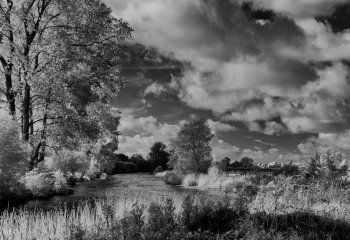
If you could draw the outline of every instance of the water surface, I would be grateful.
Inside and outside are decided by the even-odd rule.
[[[219,197],[223,195],[223,191],[217,190],[208,190],[190,189],[179,186],[173,186],[167,185],[159,178],[152,175],[142,174],[122,174],[118,175],[110,176],[107,180],[100,180],[88,182],[80,182],[75,185],[73,194],[66,196],[55,196],[48,199],[43,199],[31,200],[24,204],[21,204],[20,207],[24,207],[30,210],[40,209],[49,210],[66,203],[69,204],[75,203],[79,201],[106,196],[110,196],[129,200],[136,199],[142,202],[154,198],[173,198],[180,197],[189,193],[211,197]]]

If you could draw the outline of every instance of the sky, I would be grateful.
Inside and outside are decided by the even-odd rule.
[[[127,82],[116,104],[122,113],[118,151],[130,155],[136,153],[147,156],[150,146],[157,141],[168,143],[170,139],[174,138],[183,124],[193,119],[206,118],[216,136],[211,144],[215,159],[219,160],[226,156],[236,161],[245,156],[260,162],[283,161],[304,161],[313,153],[326,151],[330,149],[342,151],[345,156],[350,156],[350,83],[349,77],[350,57],[350,0],[181,0],[105,0],[106,4],[112,8],[114,17],[125,19],[134,28],[133,42],[151,49],[153,54],[145,54],[124,67],[123,74]],[[145,65],[145,59],[153,63]]]

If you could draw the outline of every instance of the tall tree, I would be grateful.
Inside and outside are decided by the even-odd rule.
[[[117,95],[123,82],[119,76],[118,57],[119,44],[131,37],[132,30],[126,22],[111,15],[111,9],[99,0],[23,0],[19,1],[3,0],[0,3],[0,31],[1,41],[0,48],[1,78],[0,92],[4,95],[8,111],[20,124],[20,130],[23,141],[27,142],[33,149],[30,162],[33,167],[45,158],[47,147],[59,148],[57,147],[81,148],[82,144],[91,146],[104,136],[108,135],[116,143],[117,127],[119,123],[118,111],[111,109],[109,104]]]
[[[213,139],[214,135],[208,125],[206,120],[201,119],[192,121],[183,125],[178,134],[176,138],[171,141],[171,145],[173,149],[174,153],[170,164],[174,169],[179,171],[183,173],[190,172],[206,172],[211,164],[212,160],[210,142]]]
[[[148,160],[152,166],[153,170],[157,167],[161,165],[162,169],[166,169],[168,165],[167,165],[169,161],[170,157],[170,153],[167,150],[167,145],[161,142],[157,142],[153,144],[150,150],[150,152],[148,156]]]

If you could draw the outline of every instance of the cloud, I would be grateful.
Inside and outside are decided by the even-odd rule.
[[[350,42],[350,35],[349,31],[346,31],[335,34],[332,30],[330,26],[317,20],[313,18],[306,18],[301,19],[296,19],[295,21],[298,26],[302,29],[306,37],[307,41],[303,48],[295,48],[287,46],[282,46],[279,50],[281,55],[288,57],[299,59],[303,61],[338,61],[345,60],[349,58]]]
[[[128,155],[137,154],[142,154],[145,158],[148,154],[153,143],[157,141],[161,141],[168,144],[170,139],[176,137],[178,131],[184,123],[184,120],[175,125],[163,123],[159,122],[154,116],[138,116],[137,111],[130,109],[125,109],[122,111],[124,115],[121,119],[121,123],[120,130],[122,134],[119,138],[119,147],[118,152]],[[241,149],[215,136],[211,143],[213,158],[219,161],[225,157],[229,157],[233,160],[239,160],[245,157],[251,157],[257,162],[268,162],[275,161],[279,162],[302,161],[303,159],[300,154],[293,154],[289,152],[284,152],[275,148],[277,146],[256,139],[255,141],[271,147],[268,151],[264,151],[257,149]],[[228,124],[217,121],[208,120],[208,124],[212,127],[215,133],[235,130],[235,128]],[[322,138],[327,139],[329,135],[322,135]],[[340,138],[346,144],[345,138]]]
[[[192,108],[210,110],[222,121],[237,121],[244,122],[250,130],[270,135],[280,135],[288,133],[330,133],[349,128],[348,116],[350,111],[348,101],[350,92],[348,68],[342,61],[350,58],[350,32],[346,31],[335,34],[330,26],[320,21],[315,20],[315,16],[325,16],[330,15],[335,4],[349,2],[344,0],[253,0],[252,9],[243,9],[241,3],[246,1],[174,0],[152,0],[148,1],[136,0],[114,2],[110,0],[106,1],[114,6],[116,15],[123,17],[135,28],[134,39],[145,45],[157,48],[161,52],[172,52],[176,58],[190,62],[191,66],[184,70],[183,76],[175,78],[168,85],[152,84],[146,89],[147,93],[162,94],[168,91],[175,92],[180,100]],[[255,14],[259,8],[274,11],[267,14]]]
[[[272,147],[276,147],[276,144],[270,143],[257,139],[254,139],[256,140],[252,140],[259,143],[265,145]]]
[[[240,150],[241,149],[236,146],[234,146],[226,142],[215,137],[212,141],[211,143],[212,151],[214,159],[215,160],[219,161],[226,157],[228,157],[233,158],[239,154]]]
[[[209,126],[214,132],[214,133],[225,132],[233,131],[238,130],[235,127],[230,125],[231,124],[221,122],[219,121],[214,121],[210,119],[207,121]]]
[[[348,157],[350,157],[350,129],[349,129],[342,133],[321,133],[316,137],[309,138],[308,140],[303,143],[299,144],[298,147],[301,152],[306,155],[311,155],[317,152],[320,153],[324,153],[329,150],[341,151],[342,152]]]
[[[119,147],[117,152],[120,153],[130,156],[134,154],[140,154],[145,157],[147,156],[153,143],[157,141],[159,141],[152,136],[142,136],[138,134],[137,135],[131,136],[125,136],[123,135],[119,137]]]
[[[267,163],[275,161],[280,163],[299,162],[303,162],[307,159],[299,153],[284,152],[278,149],[271,145],[271,148],[265,151],[258,149],[253,149],[249,148],[245,149],[241,149],[226,142],[217,138],[214,138],[211,143],[211,145],[213,152],[214,160],[219,161],[225,157],[229,157],[233,161],[238,161],[245,157],[251,158],[257,163]]]
[[[322,15],[329,14],[333,8],[336,4],[348,2],[348,0],[296,0],[292,1],[288,0],[253,0],[252,2],[258,7],[269,9],[279,13],[285,14],[292,17],[298,17],[303,18],[310,17],[314,17]],[[242,3],[247,0],[241,0]]]
[[[160,84],[155,82],[150,85],[145,89],[144,94],[146,97],[149,94],[154,94],[156,96],[160,96],[163,92],[167,91],[166,90],[164,86]]]
[[[253,159],[256,162],[263,163],[267,163],[275,161],[280,163],[299,162],[304,162],[305,160],[303,156],[301,154],[297,153],[283,152],[280,150],[276,148],[271,148],[267,151],[247,149],[242,150],[241,154],[238,159],[239,160],[244,157],[248,157]]]
[[[178,124],[172,124],[162,123],[158,121],[158,119],[153,116],[138,116],[137,111],[130,109],[123,109],[121,118],[119,130],[121,132],[121,136],[119,138],[119,145],[118,152],[129,154],[138,153],[147,156],[151,147],[155,142],[160,141],[168,144],[170,139],[176,137],[178,131],[183,123],[181,120]]]

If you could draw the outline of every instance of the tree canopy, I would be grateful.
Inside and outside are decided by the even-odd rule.
[[[9,0],[0,2],[0,34],[1,38],[0,51],[0,90],[2,102],[7,105],[7,110],[19,124],[22,139],[32,147],[30,162],[32,166],[44,160],[47,147],[57,150],[63,147],[73,149],[91,148],[99,139],[108,136],[111,142],[117,143],[119,119],[118,111],[110,107],[110,102],[115,99],[123,83],[119,75],[118,49],[120,44],[131,37],[132,29],[126,22],[111,15],[111,10],[100,0],[24,0],[18,1]]]
[[[150,152],[148,156],[148,160],[152,166],[153,170],[159,166],[161,166],[162,169],[167,169],[169,160],[170,160],[170,155],[171,155],[167,150],[167,145],[161,142],[157,142],[153,144],[150,150]]]
[[[171,141],[171,145],[173,149],[174,153],[171,161],[170,166],[181,172],[206,172],[210,165],[212,161],[210,141],[213,139],[214,135],[208,125],[206,120],[201,119],[199,120],[194,120],[190,122],[183,125],[180,130],[176,138]]]

